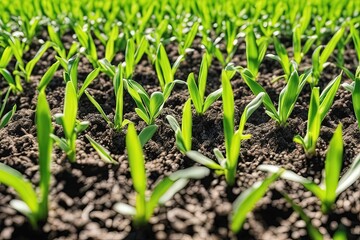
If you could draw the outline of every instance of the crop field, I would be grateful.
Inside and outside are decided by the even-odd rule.
[[[242,239],[360,239],[360,0],[354,0],[137,0],[1,0],[0,7],[0,239],[156,239],[173,240],[204,239],[209,240]]]

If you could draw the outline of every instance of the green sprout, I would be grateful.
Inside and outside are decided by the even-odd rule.
[[[40,181],[38,190],[33,188],[31,183],[17,170],[2,163],[0,163],[0,182],[10,187],[14,188],[21,200],[16,200],[18,199],[11,200],[10,205],[15,209],[25,215],[29,220],[33,228],[37,229],[40,223],[46,220],[48,215],[48,202],[50,182],[50,176],[51,174],[50,169],[52,149],[52,140],[49,135],[53,132],[51,120],[51,115],[49,106],[47,102],[45,93],[43,91],[39,93],[36,111],[36,118],[37,138],[39,149]]]
[[[215,148],[214,151],[218,163],[208,158],[202,154],[196,151],[190,151],[186,152],[186,156],[193,160],[214,170],[220,175],[225,175],[226,181],[230,186],[234,185],[237,167],[240,153],[241,141],[245,139],[248,139],[252,136],[248,134],[244,134],[245,123],[255,110],[263,103],[264,93],[259,93],[245,108],[240,120],[238,129],[235,132],[234,114],[235,110],[234,101],[234,97],[230,81],[229,72],[223,71],[222,76],[222,85],[223,91],[222,95],[224,116],[223,121],[226,155],[225,157],[219,149]]]
[[[66,154],[70,162],[76,162],[76,143],[77,135],[83,131],[89,126],[89,122],[85,121],[81,122],[77,120],[78,102],[77,94],[74,86],[72,82],[68,81],[66,85],[65,93],[64,108],[63,113],[55,114],[56,122],[62,126],[64,131],[65,138],[60,138],[52,133],[51,136],[55,142]]]
[[[203,56],[200,68],[198,80],[198,84],[196,84],[195,78],[193,73],[190,73],[187,80],[187,84],[190,95],[196,111],[198,115],[203,115],[212,104],[220,97],[222,93],[222,89],[219,89],[211,93],[205,98],[205,94],[206,86],[207,82],[208,70],[210,64],[208,61],[209,58],[207,53],[206,52]]]
[[[191,103],[191,99],[188,99],[184,105],[183,110],[182,119],[182,123],[181,127],[174,117],[170,115],[167,115],[166,117],[171,127],[174,131],[175,132],[176,144],[177,148],[184,154],[189,151],[191,150],[192,144],[192,118]]]
[[[306,134],[304,138],[299,135],[296,135],[293,140],[304,148],[306,156],[310,157],[315,154],[316,146],[317,141],[320,134],[321,124],[332,105],[335,96],[338,88],[340,84],[342,73],[335,78],[335,79],[330,82],[319,96],[319,88],[315,86],[312,90],[309,109],[308,113],[307,130]]]
[[[13,106],[11,110],[4,114],[5,109],[8,98],[11,91],[11,88],[9,88],[5,95],[5,96],[2,103],[0,103],[0,129],[4,128],[7,125],[14,115],[16,110],[16,105]],[[1,95],[0,98],[1,100]]]
[[[133,221],[135,226],[140,227],[146,225],[153,214],[157,206],[163,204],[167,201],[172,198],[172,196],[186,186],[190,179],[201,179],[209,174],[210,171],[206,168],[202,167],[193,167],[175,172],[158,182],[154,188],[149,198],[146,196],[147,182],[145,167],[145,161],[140,140],[137,134],[133,123],[128,124],[128,131],[126,137],[126,147],[127,149],[131,176],[136,194],[136,202],[135,207],[121,202],[115,204],[114,209],[121,214],[133,216]]]
[[[288,170],[283,171],[280,178],[282,178],[302,184],[307,189],[313,193],[321,202],[321,208],[324,213],[328,213],[332,210],[337,197],[351,185],[360,177],[360,155],[357,156],[349,168],[339,180],[343,159],[342,125],[339,124],[331,140],[326,154],[325,169],[322,182],[319,186],[311,180],[300,176],[293,172]],[[263,171],[272,172],[278,172],[281,168],[281,167],[269,165],[262,165],[258,168]]]

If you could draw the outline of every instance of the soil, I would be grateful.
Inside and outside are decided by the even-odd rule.
[[[280,192],[285,192],[299,204],[312,220],[313,225],[321,230],[326,240],[330,238],[341,224],[347,229],[348,239],[360,239],[360,181],[358,180],[338,197],[335,210],[329,215],[322,215],[319,200],[300,185],[289,181],[278,180],[270,189],[249,215],[242,231],[235,236],[229,229],[228,217],[231,212],[232,204],[238,195],[257,181],[264,179],[265,174],[256,169],[261,164],[280,165],[301,175],[313,179],[319,183],[324,165],[326,150],[333,133],[340,121],[343,125],[344,149],[343,173],[347,169],[356,155],[360,153],[360,134],[352,108],[351,95],[340,86],[331,110],[323,122],[315,156],[307,159],[302,149],[292,141],[295,134],[305,134],[310,89],[306,85],[301,94],[286,127],[280,127],[266,115],[263,107],[256,111],[246,125],[246,132],[252,134],[252,138],[242,142],[241,156],[238,167],[236,184],[229,188],[224,179],[213,172],[203,180],[192,181],[171,200],[157,209],[148,226],[140,229],[132,226],[130,218],[116,213],[112,206],[119,201],[134,204],[135,196],[129,171],[125,145],[125,131],[116,132],[108,126],[84,94],[80,100],[78,117],[91,123],[86,132],[111,152],[112,157],[118,161],[119,165],[110,165],[103,163],[82,133],[77,138],[77,163],[70,164],[65,155],[58,147],[54,147],[53,155],[49,219],[38,231],[32,230],[26,218],[10,207],[9,201],[17,197],[13,189],[0,185],[0,239],[210,239],[308,239],[305,223],[284,199]],[[24,93],[10,97],[8,108],[17,103],[17,110],[13,120],[0,131],[0,161],[20,171],[36,186],[39,180],[37,143],[34,119],[37,96],[36,88],[42,76],[54,60],[54,51],[48,50],[34,69],[30,83],[24,83]],[[182,155],[176,148],[174,134],[166,120],[168,113],[180,121],[182,107],[189,96],[185,86],[177,85],[173,91],[156,123],[160,128],[144,148],[148,181],[148,189],[152,189],[160,179],[177,170],[196,165],[193,161]],[[197,116],[193,111],[193,149],[201,152],[209,157],[214,158],[212,151],[215,146],[224,151],[224,139],[222,125],[222,101],[218,101],[202,116]],[[89,86],[88,90],[111,118],[115,107],[114,95],[111,80],[103,73]],[[272,83],[274,77],[282,74],[280,65],[266,58],[261,65],[259,80],[276,103],[284,81]],[[62,70],[58,70],[46,91],[52,114],[62,111],[64,95],[64,83],[62,79]],[[145,56],[137,67],[133,79],[141,83],[149,93],[160,89],[153,67]],[[176,78],[185,80],[190,72],[198,73],[203,50],[200,46],[200,39],[194,41],[194,51],[188,54],[176,74]],[[234,92],[237,123],[244,108],[254,97],[240,76],[236,75],[232,81]],[[209,71],[207,91],[212,92],[220,87],[221,65],[214,59]],[[134,103],[130,96],[125,95],[124,117],[135,122],[138,130],[146,126],[134,112]],[[322,88],[332,79],[340,73],[339,69],[331,65],[323,73],[320,82]],[[79,83],[93,70],[91,64],[83,57],[79,65]],[[246,66],[245,45],[241,42],[233,59],[236,65]],[[357,64],[354,49],[347,49],[345,53],[346,66],[354,72]],[[172,63],[178,55],[176,43],[172,43],[166,47]],[[30,60],[40,46],[35,42],[25,58]],[[55,125],[55,133],[61,136],[63,132],[60,126]],[[312,59],[306,55],[303,66],[308,66]],[[116,56],[116,62],[123,60],[123,53]],[[70,33],[63,40],[72,41]],[[344,76],[344,81],[350,81]]]

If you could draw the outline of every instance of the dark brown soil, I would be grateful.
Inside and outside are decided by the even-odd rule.
[[[233,202],[240,193],[266,176],[256,168],[261,164],[271,164],[280,165],[301,175],[320,181],[326,150],[334,130],[340,121],[344,125],[344,171],[360,151],[360,135],[352,108],[351,95],[340,87],[333,106],[323,123],[316,156],[310,159],[306,158],[302,149],[292,141],[293,135],[305,133],[309,98],[309,87],[305,86],[286,127],[280,127],[265,114],[264,109],[257,110],[246,125],[246,132],[253,134],[251,139],[243,142],[236,183],[233,188],[227,187],[224,177],[219,177],[213,173],[202,180],[193,181],[163,206],[157,209],[147,228],[137,229],[132,227],[130,218],[118,214],[112,208],[115,203],[120,201],[133,204],[135,196],[129,171],[124,138],[126,132],[116,132],[109,127],[85,96],[80,99],[79,116],[80,120],[89,120],[91,124],[86,132],[109,150],[120,165],[108,165],[103,163],[82,134],[77,139],[77,163],[71,165],[62,151],[55,147],[53,156],[49,219],[39,231],[33,231],[25,217],[9,206],[10,200],[17,197],[13,190],[0,184],[0,239],[279,239],[308,239],[305,224],[285,201],[278,191],[285,191],[299,204],[312,219],[312,223],[329,239],[340,224],[346,227],[349,239],[360,239],[360,180],[356,181],[352,186],[339,196],[335,211],[327,216],[321,213],[319,200],[300,185],[280,180],[276,182],[250,215],[243,229],[237,236],[230,232],[228,219]],[[36,186],[39,180],[36,135],[34,114],[37,98],[36,87],[41,77],[54,60],[54,54],[50,49],[43,57],[34,70],[31,84],[24,84],[24,93],[11,97],[9,107],[16,103],[18,109],[13,119],[5,128],[0,130],[0,161],[22,172]],[[188,96],[187,87],[178,85],[173,91],[156,123],[160,128],[144,149],[149,189],[160,179],[177,170],[192,166],[194,162],[184,156],[176,149],[174,134],[165,118],[168,113],[181,120],[181,109]],[[217,101],[204,116],[193,116],[193,148],[214,159],[212,151],[215,147],[224,149],[221,101]],[[89,91],[100,104],[111,118],[115,104],[112,83],[106,75],[102,74],[89,86]],[[270,83],[273,77],[282,74],[280,65],[266,58],[261,66],[259,81],[269,92],[275,103],[285,82]],[[53,114],[62,111],[64,88],[61,69],[47,88],[47,97]],[[134,79],[141,83],[149,92],[159,90],[156,73],[145,57],[137,67]],[[238,121],[245,106],[253,97],[243,80],[237,75],[232,81],[236,106],[236,121]],[[202,52],[197,39],[194,45],[195,51],[189,54],[178,71],[176,78],[185,80],[190,72],[198,73]],[[209,73],[207,91],[212,92],[220,87],[221,64],[214,60]],[[125,117],[136,123],[138,130],[146,126],[134,112],[134,103],[127,94],[125,100]],[[320,86],[324,86],[341,71],[330,65],[322,75]],[[79,65],[79,80],[83,80],[93,68],[84,57]],[[233,60],[238,65],[246,66],[244,45],[242,42]],[[345,59],[348,67],[355,72],[354,51],[348,48]],[[176,43],[166,47],[173,62],[177,55]],[[310,57],[305,57],[304,66],[311,64]],[[56,125],[56,134],[61,135],[63,130]],[[116,59],[122,61],[123,55],[119,54]],[[31,58],[35,50],[26,57]]]

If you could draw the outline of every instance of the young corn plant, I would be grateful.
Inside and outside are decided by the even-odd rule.
[[[291,74],[294,70],[298,70],[298,66],[299,66],[303,57],[310,49],[313,44],[317,38],[316,36],[309,37],[305,43],[303,49],[301,46],[301,30],[299,25],[293,31],[293,59],[290,60],[289,55],[286,49],[282,43],[276,38],[274,38],[274,42],[275,50],[277,55],[267,54],[266,56],[280,63],[284,72],[284,76],[279,76],[274,79],[275,81],[281,78],[285,78],[286,82],[288,80]]]
[[[335,96],[341,80],[341,74],[338,76],[328,84],[321,94],[319,96],[319,88],[315,86],[312,90],[308,114],[307,129],[306,134],[304,138],[299,135],[296,135],[293,140],[304,148],[305,153],[307,157],[311,157],[315,154],[317,141],[320,134],[321,124],[329,110],[332,105]]]
[[[191,50],[191,46],[196,36],[197,32],[199,28],[200,23],[199,22],[195,22],[189,30],[185,35],[186,36],[182,39],[178,37],[179,43],[178,51],[179,55],[185,56],[187,52]],[[181,26],[181,24],[178,25]]]
[[[124,68],[121,63],[120,63],[115,71],[115,75],[113,79],[114,91],[116,101],[116,106],[115,110],[114,119],[112,120],[108,117],[98,102],[92,97],[89,92],[85,90],[86,95],[90,101],[95,107],[99,112],[103,118],[111,128],[115,129],[116,131],[120,131],[125,125],[129,123],[129,120],[125,119],[124,119],[123,115],[124,97],[124,82],[123,78],[124,72]]]
[[[338,43],[343,36],[345,31],[345,27],[341,27],[334,35],[325,47],[324,46],[320,46],[315,49],[312,55],[312,64],[311,73],[312,77],[309,79],[309,83],[310,83],[312,87],[317,86],[320,78],[320,76],[324,68],[330,64],[327,61],[331,55],[334,51]]]
[[[226,181],[231,187],[235,182],[236,171],[240,154],[241,140],[248,139],[252,136],[248,134],[244,134],[245,123],[252,114],[263,102],[264,93],[259,93],[245,108],[240,120],[238,129],[235,132],[234,114],[235,110],[233,93],[230,81],[230,77],[229,72],[223,71],[222,76],[222,85],[223,91],[222,95],[223,103],[223,110],[224,114],[223,121],[225,144],[226,155],[224,156],[219,149],[215,148],[214,153],[218,162],[213,161],[200,153],[196,151],[190,151],[186,152],[186,156],[193,160],[214,170],[220,175],[225,175]]]
[[[157,56],[155,62],[155,66],[157,75],[161,89],[165,92],[166,88],[174,82],[175,82],[174,77],[177,70],[180,65],[181,61],[184,59],[184,55],[180,55],[171,67],[170,62],[167,54],[163,45],[161,44],[160,44],[157,51]]]
[[[245,37],[246,47],[247,69],[248,69],[254,78],[255,79],[257,79],[258,74],[260,65],[264,58],[267,50],[268,44],[268,39],[264,37],[257,40],[252,26],[249,26],[246,33],[246,39]]]
[[[323,174],[323,181],[319,186],[311,180],[300,176],[293,172],[288,170],[284,170],[280,177],[284,179],[296,182],[302,184],[305,188],[313,193],[321,202],[321,208],[324,213],[329,213],[333,208],[337,197],[351,185],[360,177],[360,154],[356,157],[348,170],[343,175],[339,180],[343,159],[343,148],[342,129],[342,125],[339,124],[330,142],[326,155],[325,166],[325,170]],[[268,165],[260,165],[259,169],[263,171],[272,172],[277,172],[282,168],[278,166]]]
[[[74,55],[75,55],[79,47],[79,43],[77,42],[73,42],[67,52],[66,48],[65,48],[61,39],[61,35],[59,30],[58,27],[55,27],[50,24],[49,24],[47,28],[50,41],[51,42],[51,46],[56,52],[60,58],[68,60],[69,59]]]
[[[166,101],[170,94],[172,89],[177,81],[168,84],[165,88],[164,92],[158,92],[160,91],[153,92],[150,96],[142,86],[138,83],[129,79],[125,81],[125,87],[130,95],[134,100],[137,107],[135,111],[142,120],[149,125],[155,124],[155,120],[160,114]],[[180,84],[183,82],[179,80]]]
[[[83,48],[79,51],[84,54],[91,64],[92,64],[94,68],[98,68],[98,58],[96,46],[94,42],[93,38],[89,30],[83,28],[78,25],[76,25],[73,29],[78,39],[78,40],[82,47]]]
[[[40,181],[38,189],[34,189],[31,183],[17,170],[2,163],[0,163],[0,182],[10,187],[14,188],[21,200],[16,200],[18,199],[11,200],[10,205],[15,209],[26,216],[34,229],[37,229],[40,224],[47,220],[48,212],[48,200],[51,174],[50,169],[52,149],[52,139],[49,137],[53,130],[51,119],[51,115],[49,106],[47,102],[45,93],[42,90],[39,94],[36,110],[36,118],[37,138],[39,149],[39,155]]]
[[[133,222],[135,226],[140,227],[146,225],[152,216],[157,207],[172,198],[172,196],[186,186],[190,179],[201,179],[209,174],[210,171],[206,168],[202,167],[193,167],[175,172],[158,182],[151,193],[150,197],[146,197],[147,181],[145,167],[145,162],[140,140],[137,134],[133,123],[128,124],[128,131],[126,137],[126,146],[127,150],[131,176],[136,194],[136,200],[135,207],[121,202],[115,204],[114,209],[121,214],[126,215],[131,215],[133,218]]]
[[[11,91],[11,89],[10,87],[7,91],[3,100],[2,103],[0,102],[0,129],[4,128],[7,125],[14,115],[16,110],[16,105],[13,106],[11,110],[4,114],[5,109],[8,98]],[[3,96],[0,96],[0,101],[1,101],[1,97]]]
[[[281,90],[279,97],[277,110],[274,104],[264,88],[256,81],[254,79],[251,73],[248,69],[245,69],[240,72],[245,82],[254,94],[264,93],[263,103],[266,109],[266,113],[273,119],[281,126],[286,125],[287,121],[291,114],[293,110],[298,97],[304,86],[310,74],[303,74],[299,77],[297,70],[293,70],[289,78],[285,87]]]
[[[64,69],[63,76],[65,83],[69,82],[73,82],[72,83],[75,89],[77,96],[79,100],[84,93],[86,89],[96,78],[99,74],[100,72],[100,68],[96,68],[88,74],[81,87],[79,89],[78,78],[78,67],[80,59],[80,55],[76,54],[68,60],[63,58],[57,57],[56,57],[58,61]],[[38,88],[46,87],[46,86],[51,79],[52,78],[45,78],[43,83],[41,80],[39,87]],[[54,69],[50,68],[48,72],[52,74],[51,77],[55,72],[57,68],[57,67],[54,66],[58,64],[57,62],[53,64]]]
[[[209,107],[220,97],[222,93],[222,89],[221,88],[211,93],[205,98],[205,94],[206,86],[207,82],[208,70],[210,63],[208,60],[209,58],[207,53],[206,52],[203,56],[200,68],[198,80],[198,83],[196,83],[195,78],[193,73],[190,73],[187,80],[187,84],[190,95],[191,98],[197,114],[202,115],[206,112]]]
[[[273,173],[268,176],[265,180],[257,182],[248,189],[241,193],[233,203],[233,211],[230,217],[230,226],[231,230],[235,233],[239,232],[242,228],[245,222],[247,214],[252,211],[255,207],[257,202],[265,195],[269,188],[271,184],[277,180],[283,170],[279,168],[279,171]]]
[[[166,117],[171,127],[174,131],[175,132],[176,144],[177,148],[184,154],[186,154],[186,152],[190,151],[192,146],[192,118],[191,103],[191,99],[188,99],[184,105],[183,109],[182,118],[182,123],[180,128],[180,126],[176,119],[172,116],[171,115],[167,115]]]
[[[135,67],[140,61],[145,51],[148,46],[148,41],[147,41],[144,36],[141,40],[137,49],[135,47],[135,43],[133,39],[129,39],[127,43],[125,55],[125,72],[124,77],[127,79],[131,79],[132,76],[135,69]]]
[[[89,121],[81,121],[77,120],[78,102],[77,94],[74,86],[72,82],[68,81],[66,84],[65,94],[64,107],[63,113],[55,114],[56,122],[62,126],[64,131],[65,138],[61,138],[51,133],[51,137],[55,142],[66,154],[70,162],[74,163],[76,160],[76,143],[77,135],[86,129],[89,125]]]
[[[23,90],[19,76],[14,78],[10,72],[6,69],[13,55],[12,50],[13,49],[9,46],[3,50],[0,61],[0,73],[9,85],[9,86],[14,93],[18,93],[23,91]]]

